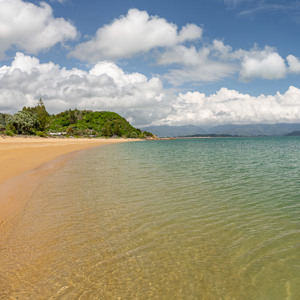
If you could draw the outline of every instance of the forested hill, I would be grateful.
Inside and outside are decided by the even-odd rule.
[[[50,115],[47,111],[41,99],[36,107],[24,107],[22,111],[20,111],[13,115],[5,114],[0,114],[0,133],[8,135],[22,134],[26,134],[42,136],[59,135],[83,137],[85,136],[92,137],[114,137],[137,138],[151,138],[153,137],[152,133],[135,128],[125,119],[116,113],[104,111],[70,110],[70,109],[56,115]]]
[[[103,136],[110,137],[115,136],[133,138],[144,138],[154,136],[149,132],[142,131],[139,129],[135,128],[125,119],[118,114],[113,112],[103,111],[89,111],[83,110],[83,111],[75,109],[76,110],[68,110],[59,114],[50,116],[48,127],[48,132],[65,132],[69,135],[74,135]]]

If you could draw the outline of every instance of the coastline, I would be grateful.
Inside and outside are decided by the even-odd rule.
[[[94,147],[117,143],[132,141],[137,139],[123,139],[125,138],[111,139],[98,138],[90,139],[84,138],[80,139],[68,138],[50,138],[28,137],[0,137],[0,227],[18,213],[26,204],[31,194],[45,176],[50,174],[60,167],[77,152],[86,149]]]

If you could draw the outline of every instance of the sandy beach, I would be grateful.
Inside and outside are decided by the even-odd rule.
[[[129,141],[128,139],[93,139],[49,138],[27,137],[8,137],[0,136],[0,226],[16,214],[26,203],[32,192],[42,178],[61,166],[64,162],[78,151],[92,147]]]

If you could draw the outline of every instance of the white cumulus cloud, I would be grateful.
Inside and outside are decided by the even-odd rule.
[[[212,56],[212,52],[210,48],[204,47],[198,50],[193,46],[189,47],[179,45],[164,52],[158,59],[157,63],[160,65],[175,65],[175,68],[171,68],[164,76],[167,81],[174,85],[181,85],[187,82],[199,82],[216,81],[232,75],[237,71],[237,67],[235,63],[223,61]]]
[[[230,90],[226,88],[222,88],[214,94],[206,96],[205,94],[197,92],[188,92],[184,94],[180,94],[172,105],[172,113],[166,118],[156,123],[158,125],[179,125],[192,124],[196,125],[217,124],[227,124],[231,123],[236,124],[265,123],[295,122],[296,123],[300,121],[300,89],[292,86],[283,94],[278,92],[274,95],[261,95],[256,97],[240,93],[234,90]]]
[[[246,52],[242,60],[240,76],[243,81],[250,81],[256,78],[259,78],[271,80],[275,80],[284,78],[286,76],[287,70],[285,62],[283,58],[273,49],[266,46],[264,50],[258,50],[254,49]]]
[[[95,36],[89,41],[80,44],[69,54],[84,61],[95,62],[101,59],[114,59],[127,58],[141,53],[146,52],[158,47],[170,47],[183,42],[201,38],[202,32],[201,28],[193,24],[187,24],[178,33],[178,28],[175,24],[169,23],[164,19],[157,16],[151,16],[145,11],[141,11],[137,9],[130,9],[127,15],[115,20],[110,24],[99,28]]]
[[[287,56],[287,59],[289,67],[289,72],[292,73],[296,73],[296,74],[300,73],[300,62],[298,58],[292,55],[288,55],[290,56]]]
[[[6,51],[12,47],[16,47],[29,53],[35,54],[42,50],[48,49],[58,43],[77,38],[77,30],[71,23],[62,18],[55,18],[53,15],[52,9],[47,3],[43,2],[38,6],[31,3],[19,0],[0,0],[0,59],[4,57]]]
[[[284,78],[289,74],[296,74],[300,73],[300,62],[297,57],[290,55],[285,59],[273,48],[267,46],[263,49],[259,49],[255,45],[253,49],[247,50],[239,49],[234,51],[230,45],[225,45],[221,40],[215,40],[210,44],[204,45],[198,49],[192,45],[188,47],[184,45],[177,45],[158,54],[157,64],[167,66],[169,68],[163,76],[170,84],[178,86],[188,82],[202,82],[217,81],[238,75],[240,80],[245,82],[249,82],[255,79],[276,80]]]

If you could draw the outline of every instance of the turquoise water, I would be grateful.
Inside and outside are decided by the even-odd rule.
[[[300,299],[300,138],[229,138],[225,139],[194,139],[138,142],[110,145],[81,152],[61,169],[47,179],[35,193],[21,216],[6,248],[0,251],[8,253],[0,275],[0,295],[24,299],[231,299]]]

